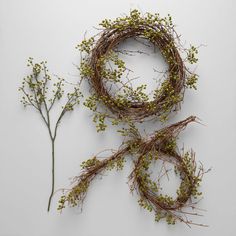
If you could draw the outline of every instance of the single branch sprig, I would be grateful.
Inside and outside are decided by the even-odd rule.
[[[31,106],[37,110],[40,114],[48,130],[52,146],[52,186],[51,193],[49,198],[48,207],[48,211],[50,210],[50,206],[52,197],[54,192],[54,187],[55,177],[54,173],[55,151],[54,153],[55,145],[55,140],[57,135],[57,131],[60,123],[64,115],[69,111],[73,111],[75,106],[80,103],[80,99],[82,95],[78,87],[74,87],[74,91],[67,93],[65,105],[63,106],[55,123],[54,127],[52,126],[51,117],[52,108],[55,106],[56,102],[64,97],[64,90],[65,80],[61,78],[57,77],[57,80],[53,83],[53,87],[51,91],[49,91],[49,83],[52,79],[50,74],[48,73],[47,62],[43,61],[39,63],[35,63],[31,57],[28,60],[27,66],[31,67],[32,71],[29,75],[24,78],[22,84],[19,88],[19,90],[23,95],[21,101],[24,107]]]

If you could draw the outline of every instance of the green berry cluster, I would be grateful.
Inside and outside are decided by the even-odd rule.
[[[32,106],[38,110],[38,111],[42,111],[43,107],[46,109],[46,112],[50,112],[56,101],[61,99],[63,97],[64,93],[65,79],[57,77],[57,82],[53,83],[53,87],[51,91],[49,91],[49,83],[51,80],[51,75],[48,73],[47,62],[43,61],[39,63],[34,63],[33,57],[29,57],[27,66],[31,67],[32,73],[24,78],[22,84],[19,88],[19,90],[23,95],[21,101],[25,107],[28,106]],[[70,93],[67,93],[67,100],[66,105],[62,107],[64,112],[73,110],[74,106],[80,103],[80,98],[83,96],[78,87],[74,87],[74,91]]]
[[[125,162],[125,158],[123,157],[121,157],[117,159],[113,159],[108,161],[106,169],[109,170],[111,170],[116,169],[117,171],[122,170],[123,170]]]
[[[196,56],[198,53],[198,49],[194,46],[191,45],[190,49],[187,51],[187,58],[189,62],[190,63],[192,64],[197,63],[198,59]]]
[[[72,189],[68,194],[69,195],[62,195],[59,201],[59,204],[57,210],[61,211],[62,210],[66,207],[65,206],[66,203],[72,207],[78,206],[79,203],[83,202],[84,199],[89,186],[89,184],[86,180],[82,180],[84,181],[81,181],[73,188]]]
[[[96,125],[97,132],[104,131],[106,131],[104,130],[108,127],[107,126],[105,123],[105,118],[106,116],[104,114],[96,113],[93,118],[93,122],[97,124]]]
[[[101,163],[100,162],[96,157],[94,157],[92,158],[82,162],[81,167],[83,170],[87,170],[94,167],[95,166]]]
[[[190,75],[187,79],[186,84],[187,87],[192,88],[196,90],[197,89],[196,85],[198,80],[198,75],[194,74]]]
[[[80,44],[79,43],[76,47],[76,49],[78,49],[82,52],[84,52],[89,53],[94,43],[94,39],[95,41],[94,37],[92,37],[86,40],[85,38]]]
[[[181,176],[182,180],[181,184],[178,190],[177,189],[178,200],[181,202],[186,201],[186,198],[187,200],[189,195],[190,195],[195,198],[198,198],[203,193],[198,190],[198,189],[202,180],[202,178],[203,170],[201,166],[198,170],[197,168],[194,157],[194,153],[190,152],[186,152],[182,158],[182,162],[180,166],[176,166],[178,171],[179,169],[180,173],[185,173],[185,174]]]

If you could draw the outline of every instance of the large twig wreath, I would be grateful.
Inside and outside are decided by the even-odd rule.
[[[179,38],[174,28],[171,17],[162,18],[157,14],[154,15],[149,13],[143,16],[136,10],[132,10],[130,15],[113,21],[109,20],[104,20],[100,25],[104,27],[97,40],[95,37],[83,41],[78,47],[82,53],[85,53],[82,60],[80,68],[81,74],[83,78],[87,78],[93,89],[93,95],[89,98],[85,104],[93,111],[97,111],[96,102],[102,102],[115,115],[118,120],[124,120],[141,121],[147,117],[157,116],[162,120],[166,120],[169,113],[174,109],[178,109],[180,103],[183,99],[184,90],[186,87],[195,88],[195,84],[197,80],[197,75],[189,71],[184,62],[196,63],[197,48],[193,46],[188,49],[183,48],[180,43]],[[123,83],[122,77],[126,69],[125,63],[119,58],[119,54],[116,50],[118,45],[129,38],[147,39],[154,46],[158,48],[168,65],[167,77],[161,85],[154,90],[153,99],[149,99],[144,92],[146,85],[141,86],[136,89],[128,85]],[[124,93],[120,93],[116,95],[110,93],[106,85],[111,81],[115,83],[121,83]],[[106,66],[108,61],[112,61],[115,67],[111,69]],[[182,52],[186,53],[184,60],[181,55]],[[104,114],[100,117],[109,116],[108,114]]]
[[[119,131],[122,135],[130,137],[121,146],[119,150],[107,158],[101,160],[96,156],[82,163],[82,174],[74,178],[74,186],[61,197],[58,209],[62,210],[67,202],[69,206],[76,206],[81,204],[93,179],[107,170],[115,169],[122,170],[127,153],[134,157],[134,168],[129,177],[131,191],[136,190],[139,196],[139,205],[150,211],[154,211],[156,222],[165,217],[168,224],[174,224],[176,219],[187,224],[196,224],[189,220],[186,215],[199,215],[195,212],[188,212],[182,209],[188,207],[194,211],[196,202],[192,200],[202,194],[198,190],[204,171],[202,165],[198,168],[196,164],[194,152],[179,153],[176,143],[177,135],[191,122],[196,122],[196,116],[191,116],[184,120],[157,131],[143,139],[136,127],[134,122],[142,122],[148,117],[157,117],[162,121],[167,119],[169,114],[173,109],[177,109],[184,96],[185,87],[196,88],[197,75],[189,71],[186,65],[187,60],[191,64],[196,62],[197,47],[191,46],[188,50],[183,48],[179,41],[179,37],[174,29],[171,17],[162,18],[157,14],[146,13],[143,17],[138,10],[134,10],[127,16],[118,18],[114,21],[104,20],[100,25],[104,27],[97,40],[93,37],[87,40],[83,40],[78,46],[83,55],[80,69],[82,78],[87,78],[91,86],[93,94],[83,103],[95,113],[94,120],[97,124],[97,131],[105,130],[106,126],[104,121],[106,117],[111,118],[113,125],[125,120],[130,126]],[[116,49],[119,44],[129,38],[139,38],[149,40],[154,46],[158,47],[161,53],[168,64],[167,78],[162,83],[160,87],[155,89],[152,101],[144,92],[145,86],[141,86],[135,89],[122,82],[123,73],[126,69],[125,64],[118,56]],[[175,199],[167,195],[162,195],[156,182],[151,179],[150,165],[157,160],[172,163],[175,167],[176,174],[180,175],[181,183],[177,191],[177,198]],[[122,84],[123,94],[112,94],[105,84],[109,81]],[[98,110],[98,103],[104,104],[110,112],[102,112]],[[107,68],[107,61],[112,61],[115,68]],[[182,53],[186,53],[186,58],[183,59]]]

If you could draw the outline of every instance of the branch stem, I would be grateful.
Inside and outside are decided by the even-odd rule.
[[[52,180],[51,193],[49,198],[47,211],[49,212],[50,211],[51,201],[54,193],[55,177],[55,167],[54,169],[55,163],[55,140],[53,139],[51,139],[52,151],[52,173],[51,171],[52,176]]]

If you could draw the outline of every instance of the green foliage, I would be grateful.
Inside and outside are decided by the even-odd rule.
[[[79,43],[76,47],[76,49],[78,49],[82,52],[84,52],[89,53],[93,45],[94,41],[94,37],[92,37],[86,40],[85,38],[80,44]]]
[[[123,94],[122,98],[126,98],[128,101],[133,102],[138,102],[142,103],[143,102],[147,102],[149,100],[148,96],[145,92],[145,91],[147,87],[147,86],[148,85],[144,84],[139,86],[135,89],[131,87],[128,87],[128,86],[123,89],[124,96]]]
[[[187,58],[189,62],[190,63],[192,64],[197,63],[198,60],[196,56],[197,56],[198,52],[198,49],[195,47],[191,45],[190,49],[188,49],[187,56]]]
[[[196,90],[197,88],[196,83],[197,85],[198,77],[196,74],[193,74],[191,75],[187,78],[186,85],[187,87],[192,88]]]
[[[116,169],[117,171],[122,170],[123,170],[124,165],[125,161],[125,158],[123,157],[119,157],[121,158],[109,160],[107,165],[106,168],[107,170],[111,170]]]
[[[59,204],[57,210],[61,211],[61,210],[65,208],[65,206],[66,202],[69,206],[74,207],[79,205],[84,199],[84,198],[89,186],[89,183],[85,180],[81,181],[67,194],[69,195],[62,195],[59,201]]]
[[[181,166],[178,166],[177,169],[178,170],[182,173],[183,173],[183,169],[185,174],[181,176],[182,178],[181,184],[178,190],[177,191],[178,200],[184,202],[188,197],[190,195],[196,198],[202,194],[198,189],[202,180],[202,175],[203,171],[202,168],[199,169],[197,174],[197,166],[196,166],[194,158],[193,153],[187,152],[183,155]]]
[[[149,211],[150,212],[152,212],[153,208],[152,205],[147,203],[147,201],[145,201],[145,200],[141,198],[141,199],[138,200],[138,202],[140,206],[141,207]]]
[[[171,214],[167,214],[166,219],[167,224],[172,225],[174,225],[176,222],[176,218]]]
[[[176,138],[172,138],[174,137],[170,138],[166,141],[164,146],[163,149],[164,150],[166,151],[164,152],[170,155],[174,155],[172,154],[176,153],[177,145],[176,140],[177,142]]]
[[[95,112],[97,109],[97,103],[98,99],[96,95],[91,95],[93,96],[89,96],[88,99],[87,97],[84,103],[82,104],[85,106],[91,110],[91,111]]]
[[[138,130],[138,129],[133,122],[128,122],[128,128],[124,128],[124,127],[121,129],[117,130],[117,132],[121,134],[121,135],[125,137],[129,137],[132,141],[133,142],[134,140],[141,139],[141,136]]]
[[[93,159],[89,159],[87,160],[82,162],[81,167],[83,169],[87,170],[94,167],[95,166],[101,163],[100,162],[96,157],[91,158]]]
[[[56,101],[61,99],[64,94],[64,90],[65,80],[61,78],[57,78],[57,81],[53,85],[53,89],[49,92],[49,83],[51,80],[51,76],[48,72],[47,66],[47,62],[43,61],[39,63],[34,63],[33,58],[29,57],[27,65],[32,68],[32,73],[24,78],[21,87],[19,87],[19,91],[23,94],[21,101],[24,106],[33,106],[37,110],[42,113],[45,117],[45,121],[48,122],[47,112],[49,114]],[[67,111],[71,111],[75,105],[79,104],[82,95],[78,88],[74,86],[74,91],[70,93],[67,93],[67,101],[62,111],[63,115]]]
[[[94,74],[93,70],[90,65],[86,60],[82,60],[80,64],[80,69],[79,67],[80,71],[80,74],[82,78],[87,78],[93,76]]]
[[[107,126],[105,123],[105,118],[106,118],[105,114],[102,114],[96,113],[93,118],[93,122],[97,124],[96,126],[97,132],[106,131],[104,130],[108,127]]]

